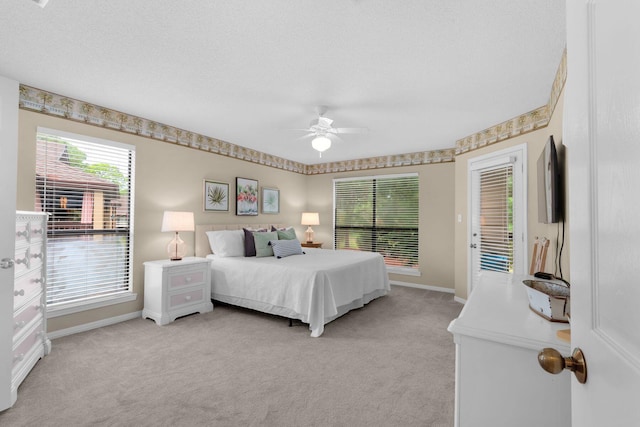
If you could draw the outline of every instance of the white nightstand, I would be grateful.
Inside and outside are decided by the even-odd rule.
[[[210,281],[210,260],[204,258],[188,257],[179,261],[163,260],[145,262],[144,293],[144,308],[141,317],[154,319],[158,325],[164,325],[173,321],[178,317],[198,312],[203,313],[212,311],[214,306],[211,302]]]

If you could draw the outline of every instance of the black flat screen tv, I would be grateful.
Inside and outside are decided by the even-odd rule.
[[[561,175],[559,160],[553,136],[551,134],[545,145],[544,149],[539,158],[537,164],[538,202],[538,219],[540,223],[556,223],[562,220],[562,198]]]

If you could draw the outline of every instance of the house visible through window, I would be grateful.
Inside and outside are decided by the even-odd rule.
[[[418,274],[419,208],[419,182],[417,174],[404,174],[342,179],[334,179],[334,236],[336,249],[352,249],[382,253],[389,271],[411,274]]]
[[[134,147],[114,142],[38,128],[36,163],[36,209],[49,213],[47,232],[47,302],[51,311],[70,306],[81,306],[131,297],[132,259],[132,195],[134,172]]]

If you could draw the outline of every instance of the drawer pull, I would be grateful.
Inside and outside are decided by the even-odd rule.
[[[41,251],[40,253],[30,254],[31,258],[37,259],[38,258],[42,259],[43,255],[43,254]]]
[[[191,295],[187,295],[186,297],[185,295],[185,300],[188,301],[192,300],[191,299]]]
[[[27,229],[23,230],[25,231],[17,231],[15,236],[19,238],[25,236],[23,237],[28,238],[29,234],[29,230]]]
[[[42,283],[44,282],[43,278],[35,278],[37,279],[33,279],[33,283]]]
[[[192,281],[191,280],[191,278],[192,277],[189,276],[185,277],[185,281],[188,282]]]
[[[23,360],[24,359],[24,355],[22,352],[21,354],[14,356],[13,360],[15,361],[13,362],[18,362]]]
[[[14,296],[24,296],[25,294],[25,293],[24,289],[20,289],[19,291],[17,290],[14,291]]]
[[[19,322],[15,322],[14,327],[14,329],[19,329],[25,326],[25,321],[21,321]]]
[[[35,305],[34,308],[36,311],[42,311],[43,307],[43,305],[39,304],[40,305]]]
[[[43,229],[41,228],[37,229],[32,230],[32,233],[35,234],[41,234],[43,231]]]

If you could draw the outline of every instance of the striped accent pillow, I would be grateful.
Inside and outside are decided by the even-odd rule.
[[[303,254],[304,252],[302,251],[300,242],[296,239],[289,240],[271,240],[270,243],[272,247],[274,255],[278,258],[282,258],[287,257],[293,255]]]

